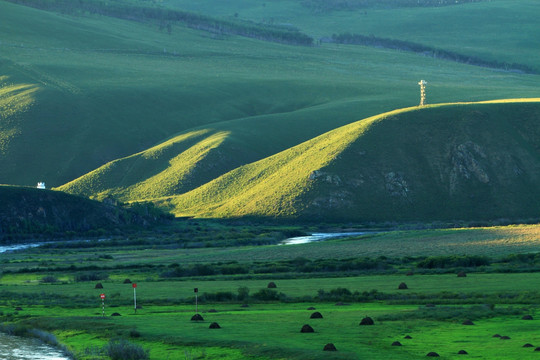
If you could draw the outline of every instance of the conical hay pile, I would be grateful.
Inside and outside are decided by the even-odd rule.
[[[337,349],[333,343],[329,343],[324,346],[323,351],[337,351]]]
[[[306,324],[301,328],[301,333],[313,333],[314,331],[314,330],[310,325]]]
[[[364,317],[361,321],[359,325],[374,325],[374,322],[372,318],[368,317]]]
[[[323,317],[321,313],[319,312],[315,312],[311,314],[310,318],[313,319],[322,319]]]
[[[192,316],[191,321],[202,321],[204,320],[202,316],[199,314],[194,314],[196,315]]]

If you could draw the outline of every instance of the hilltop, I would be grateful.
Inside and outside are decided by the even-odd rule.
[[[170,207],[176,215],[210,217],[235,217],[248,216],[278,218],[290,218],[319,221],[429,221],[438,220],[523,219],[536,217],[540,206],[540,180],[539,133],[540,103],[537,98],[527,102],[522,100],[464,104],[447,104],[408,108],[379,115],[347,125],[263,160],[240,167],[190,192],[160,200],[161,205]]]
[[[266,38],[249,37],[229,31],[218,32],[184,21],[121,18],[105,12],[97,12],[76,8],[88,4],[102,4],[98,1],[67,2],[43,1],[39,4],[70,4],[70,9],[38,9],[0,0],[0,139],[0,175],[2,182],[30,186],[41,180],[54,187],[70,182],[110,162],[140,153],[178,136],[194,139],[193,134],[207,134],[213,149],[220,141],[219,152],[202,158],[186,153],[179,171],[187,176],[181,187],[169,185],[157,192],[139,183],[169,167],[167,163],[156,164],[147,174],[142,167],[117,183],[95,184],[92,194],[112,191],[127,199],[174,195],[191,190],[240,166],[269,157],[340,126],[393,109],[418,104],[418,79],[429,81],[428,102],[474,101],[501,98],[537,97],[537,75],[515,73],[452,62],[412,53],[363,46],[319,43],[307,47],[276,42],[276,37]],[[528,1],[517,7],[508,1],[484,2],[432,8],[379,9],[339,11],[317,14],[297,1],[253,1],[236,17],[228,11],[246,1],[232,1],[228,9],[214,0],[201,2],[165,1],[155,6],[147,1],[117,1],[114,8],[131,13],[143,7],[175,11],[186,16],[201,13],[201,20],[219,25],[250,29],[255,34],[263,28],[278,34],[305,34],[314,39],[342,32],[350,25],[354,33],[369,34],[375,25],[384,30],[399,21],[407,31],[400,33],[399,39],[504,63],[522,63],[537,70],[536,56],[520,56],[537,50],[536,42],[526,35],[537,30],[538,23],[528,21],[536,3]],[[474,25],[485,11],[491,11],[505,30],[505,37],[494,45],[492,33],[473,31],[460,25],[460,14],[467,9]],[[417,27],[408,25],[415,16],[430,19],[444,19],[440,27],[430,24],[430,38],[421,38]],[[493,50],[494,59],[476,51],[480,45]],[[396,38],[386,30],[375,33],[377,37]],[[527,25],[526,32],[515,26],[517,19]],[[500,17],[510,10],[514,17]],[[524,38],[515,49],[516,37]],[[449,26],[460,31],[447,33]]]

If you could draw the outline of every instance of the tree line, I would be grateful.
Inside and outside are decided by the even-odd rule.
[[[167,9],[163,8],[128,4],[122,1],[90,0],[7,0],[11,2],[49,11],[56,11],[69,14],[78,14],[85,13],[96,14],[134,21],[157,21],[161,24],[169,22],[176,22],[183,23],[192,28],[222,35],[237,35],[261,40],[288,44],[309,46],[313,44],[313,38],[295,29],[243,21],[236,21],[219,19],[204,15],[178,10]]]
[[[377,37],[372,35],[368,36],[359,34],[343,33],[339,34],[333,34],[331,38],[323,39],[321,41],[342,44],[351,44],[385,48],[412,52],[440,59],[489,68],[532,74],[537,73],[533,69],[526,65],[514,63],[500,62],[492,60],[488,60],[473,56],[458,53],[408,41]]]
[[[300,4],[317,12],[324,12],[336,10],[350,10],[374,8],[391,8],[414,7],[435,7],[455,5],[485,1],[486,0],[302,0]]]

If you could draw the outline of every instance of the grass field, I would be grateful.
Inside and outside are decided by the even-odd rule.
[[[186,0],[93,2],[128,7],[146,6],[191,11],[243,26],[293,28],[314,38],[313,46],[296,46],[201,28],[185,22],[150,19],[128,20],[88,11],[39,10],[10,1],[0,0],[0,182],[21,185],[45,181],[47,186],[100,199],[110,195],[124,201],[155,199],[178,216],[223,217],[248,216],[226,222],[187,218],[136,233],[117,231],[105,238],[80,239],[68,231],[64,235],[72,240],[20,251],[0,253],[0,331],[28,337],[34,328],[50,332],[80,360],[107,360],[103,347],[120,338],[150,350],[150,360],[201,359],[305,360],[320,359],[418,359],[435,350],[444,359],[464,358],[457,351],[466,350],[473,359],[537,359],[540,288],[540,227],[537,223],[540,193],[538,75],[480,67],[397,50],[325,42],[333,35],[345,32],[408,41],[490,61],[522,64],[540,73],[538,1],[491,0],[452,6],[317,11],[307,6],[318,1],[282,0]],[[361,232],[376,224],[377,231],[363,235],[302,245],[276,245],[282,238],[331,229]],[[291,219],[301,214],[311,223],[269,221],[262,226],[249,216]],[[427,106],[419,108],[418,80],[428,80]],[[510,224],[517,221],[534,224],[465,228],[470,225]],[[133,287],[126,279],[137,284],[137,312],[132,305]],[[374,326],[358,325],[366,315],[374,318]],[[197,310],[205,319],[199,323],[189,320]],[[304,323],[313,326],[315,333],[300,333]],[[334,343],[338,352],[322,351],[326,343]],[[314,306],[325,318],[310,319]],[[104,318],[100,293],[106,293]],[[71,2],[74,8],[94,0]],[[196,311],[194,288],[199,288]],[[216,321],[222,329],[208,329]],[[409,289],[397,288],[404,281]],[[476,325],[461,325],[467,319]]]
[[[40,89],[32,95],[33,106],[24,113],[23,120],[12,130],[18,135],[11,138],[1,161],[3,182],[32,185],[41,178],[52,186],[61,185],[110,161],[142,151],[180,132],[190,133],[202,130],[229,134],[219,148],[220,160],[211,171],[206,168],[217,161],[212,157],[188,158],[199,165],[200,175],[192,174],[192,187],[205,182],[238,166],[264,158],[342,125],[386,111],[416,104],[418,100],[417,81],[423,77],[430,82],[429,102],[437,102],[532,97],[538,94],[536,76],[495,71],[388,50],[327,44],[314,47],[300,47],[270,43],[237,37],[214,38],[209,34],[174,24],[172,33],[160,32],[157,24],[131,22],[100,16],[71,16],[36,10],[2,1],[1,22],[2,52],[0,73],[16,86],[29,84]],[[280,1],[267,5],[285,13],[295,3]],[[148,174],[138,170],[129,176],[140,181]],[[164,159],[151,170],[162,169],[168,164]],[[39,149],[32,158],[27,155],[26,149]],[[453,11],[462,7],[448,7],[437,11]],[[51,139],[62,138],[61,146]],[[493,1],[478,6],[495,6]],[[524,16],[532,12],[523,7]],[[335,20],[339,14],[328,14]],[[497,1],[497,6],[510,6]],[[131,184],[127,178],[123,186]]]
[[[226,18],[232,18],[236,12],[239,18],[260,22],[269,22],[279,24],[290,24],[318,39],[345,32],[406,40],[455,51],[459,53],[512,63],[525,63],[539,70],[532,43],[538,44],[537,36],[538,32],[535,14],[539,5],[533,0],[520,1],[519,6],[511,0],[496,0],[441,7],[421,7],[403,8],[398,6],[387,8],[360,8],[356,10],[346,10],[317,12],[303,6],[301,1],[289,1],[285,0],[268,2],[263,0],[255,1],[236,0],[230,1],[225,5],[221,1],[211,0],[199,1],[195,3],[185,0],[170,0],[164,2],[169,6],[196,11]]]
[[[538,224],[488,228],[396,231],[302,245],[251,246],[197,249],[167,249],[169,243],[155,240],[155,245],[120,245],[75,247],[37,248],[1,255],[3,273],[0,279],[0,313],[5,324],[17,324],[13,331],[23,335],[28,328],[38,328],[51,332],[80,359],[106,359],[100,349],[112,339],[125,339],[150,350],[150,359],[382,359],[416,359],[434,350],[444,359],[458,359],[458,350],[466,350],[473,359],[493,359],[504,353],[504,359],[531,359],[535,357],[534,348],[521,348],[526,342],[536,346],[540,341],[537,332],[537,306],[540,296],[538,265],[531,262],[526,273],[520,266],[500,268],[496,260],[514,254],[538,254]],[[422,273],[412,262],[387,273],[367,270],[363,273],[348,272],[315,274],[271,273],[232,275],[187,276],[170,279],[158,275],[165,269],[181,264],[219,264],[233,260],[246,264],[290,258],[335,259],[367,256],[397,258],[482,254],[492,259],[491,265],[473,268],[459,266]],[[194,288],[199,288],[198,311],[205,319],[201,322],[189,321],[195,310]],[[76,278],[85,273],[108,273],[103,280],[81,281]],[[137,313],[133,308],[133,290],[126,278],[137,283]],[[374,318],[375,326],[358,326],[365,315]],[[321,351],[327,343],[333,343],[339,350],[334,353]],[[106,293],[105,319],[102,317],[100,293]],[[323,314],[323,319],[309,319],[314,307]],[[191,235],[195,242],[208,235],[199,224],[201,233]],[[300,333],[303,324],[312,325],[314,333]],[[510,336],[509,341],[492,338],[495,334]],[[467,277],[456,277],[459,268],[467,271]],[[217,322],[222,329],[208,329],[211,322]],[[406,282],[408,290],[397,289],[400,282]],[[271,280],[277,285],[274,290],[266,288]],[[473,320],[474,326],[461,325],[466,320]],[[233,227],[221,226],[221,230],[234,232]],[[522,320],[523,315],[532,315],[535,320]],[[42,281],[47,276],[56,278],[51,282]],[[95,289],[96,282],[102,283],[103,289]],[[401,347],[390,345],[395,341],[401,342]],[[410,270],[415,271],[413,276],[405,275]],[[110,317],[114,311],[122,316]]]

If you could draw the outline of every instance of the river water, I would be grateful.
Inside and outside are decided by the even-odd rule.
[[[3,253],[8,251],[12,251],[21,250],[29,248],[37,247],[43,244],[41,243],[31,243],[27,244],[16,244],[12,245],[0,246],[0,253]]]
[[[69,358],[65,356],[58,350],[50,346],[43,343],[37,339],[12,336],[0,332],[0,360],[68,360]],[[22,250],[28,248],[36,247],[42,245],[39,243],[32,243],[30,244],[22,244],[16,245],[0,246],[0,253],[11,251]]]
[[[58,350],[50,346],[43,343],[36,339],[19,337],[8,335],[4,333],[0,333],[0,359],[5,360],[69,360],[69,358],[65,356]]]
[[[363,235],[369,232],[344,232],[342,233],[314,233],[308,236],[304,236],[289,238],[282,241],[279,245],[294,245],[326,240],[332,238],[346,237],[350,236]]]

